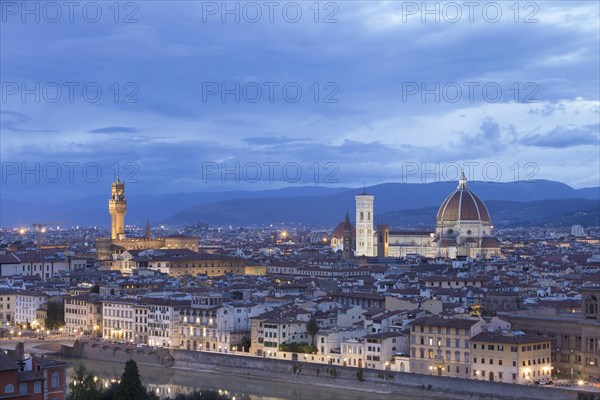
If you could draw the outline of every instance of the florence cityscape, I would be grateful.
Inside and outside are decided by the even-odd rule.
[[[183,1],[1,1],[0,8],[0,399],[43,400],[343,400],[397,399],[600,400],[600,3],[591,1]]]

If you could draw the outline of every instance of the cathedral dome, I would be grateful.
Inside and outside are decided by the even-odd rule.
[[[467,188],[467,181],[463,171],[462,171],[457,189],[445,199],[439,209],[437,216],[437,225],[451,225],[460,222],[465,222],[486,224],[490,224],[490,218],[487,208],[480,198]]]

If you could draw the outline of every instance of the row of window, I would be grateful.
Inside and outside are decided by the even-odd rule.
[[[170,320],[170,316],[169,315],[157,314],[149,314],[148,317],[149,319],[162,320]]]
[[[419,358],[423,359],[424,358],[434,359],[434,350],[428,350],[426,358],[425,353],[425,349],[419,349]],[[454,362],[461,362],[461,353],[457,351],[454,354]],[[469,352],[465,352],[464,355],[463,362],[468,363],[469,361]],[[416,349],[412,347],[411,352],[413,358],[416,358]],[[446,353],[446,361],[451,361],[450,354],[451,354],[448,350]],[[436,357],[441,358],[441,351],[438,351]]]
[[[498,345],[488,344],[487,346],[487,350],[493,351],[497,350],[498,351],[504,351],[504,345]],[[511,351],[513,352],[517,352],[517,346],[511,346]],[[481,344],[480,347],[482,350],[486,350],[486,344]],[[475,343],[473,345],[473,349],[477,349],[479,344]]]
[[[550,345],[546,343],[542,343],[544,344],[531,345],[525,346],[521,346],[521,350],[522,352],[531,351],[535,351],[545,349],[549,349],[550,347]]]
[[[76,325],[80,326],[87,325],[86,322],[87,322],[84,316],[83,319],[70,318],[66,317],[65,319],[65,323],[68,324]]]
[[[116,317],[129,318],[133,318],[133,312],[130,310],[123,310],[117,309],[119,310],[109,309],[104,309],[103,312],[103,316]]]
[[[34,272],[38,270],[38,266],[41,273],[43,270],[43,266],[41,265],[33,265],[33,270]],[[28,267],[27,265],[27,271],[32,271],[31,266],[30,264]],[[46,267],[46,271],[50,271],[50,265],[47,265]],[[25,269],[25,266],[22,266],[22,270],[24,273]]]
[[[481,376],[481,378],[486,379],[487,379],[486,375],[486,371],[484,370],[478,371],[480,370],[473,370],[473,376],[477,377]],[[503,372],[497,372],[498,375],[497,376],[499,381],[502,381],[503,379]],[[517,380],[517,373],[512,373],[512,380],[515,381]]]
[[[469,329],[452,328],[448,327],[444,328],[438,325],[435,330],[439,334],[444,333],[448,335],[454,334],[455,335],[469,335]],[[434,333],[434,326],[418,326],[413,325],[411,329],[413,333],[418,331],[422,333],[426,331],[429,333]]]
[[[536,359],[531,360],[531,359],[527,360],[523,360],[522,362],[523,367],[524,366],[528,365],[529,366],[533,364],[534,365],[536,365]],[[541,364],[543,363],[550,362],[550,359],[545,357],[543,357],[537,359],[537,364]]]
[[[419,338],[419,342],[422,346],[426,344],[430,346],[436,346],[441,347],[443,343],[441,338],[437,338],[437,341],[434,342],[434,337],[429,337],[426,343],[425,337],[421,336]],[[446,338],[445,343],[445,347],[450,347],[461,348],[461,339],[454,339]],[[411,336],[411,343],[416,345],[416,336]],[[469,348],[469,340],[464,340],[464,348]]]
[[[58,372],[53,372],[51,376],[51,380],[50,385],[51,388],[55,388],[59,387],[60,376]],[[28,394],[28,387],[27,382],[23,382],[19,384],[19,395],[24,395]],[[33,393],[38,394],[42,392],[42,383],[43,382],[39,381],[34,382]],[[5,394],[11,394],[15,393],[15,386],[12,384],[7,384],[4,388]]]
[[[118,320],[104,319],[103,321],[105,326],[108,328],[113,328],[120,329],[118,328],[129,329],[133,329],[133,323],[131,322],[125,322]]]
[[[19,395],[24,395],[28,394],[28,386],[26,382],[24,382],[19,384]],[[40,381],[36,381],[38,382],[34,382],[34,386],[33,391],[34,394],[38,394],[42,392],[42,386]],[[5,386],[5,392],[6,394],[10,394],[15,393],[15,388],[13,384],[9,384]]]
[[[88,313],[86,309],[77,308],[65,307],[65,314],[73,314],[84,315]]]

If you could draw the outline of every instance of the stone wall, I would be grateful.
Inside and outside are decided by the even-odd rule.
[[[171,349],[157,349],[122,346],[100,343],[76,342],[73,347],[63,346],[62,355],[69,357],[84,358],[123,363],[131,359],[142,365],[237,375],[281,380],[301,384],[337,386],[345,389],[422,396],[429,398],[445,398],[481,400],[485,399],[512,400],[576,400],[578,396],[577,391],[541,386],[530,386],[408,373],[367,369],[308,363],[301,361],[270,359],[253,356]]]
[[[61,354],[66,357],[93,359],[112,362],[120,362],[124,363],[131,359],[135,360],[139,365],[170,367],[173,365],[173,358],[167,349],[140,348],[136,347],[115,345],[98,342],[84,342],[76,341],[72,347],[62,345]]]
[[[174,360],[173,367],[244,375],[279,379],[316,384],[328,384],[339,385],[349,389],[365,387],[375,384],[381,389],[395,393],[405,393],[406,388],[427,390],[433,395],[442,393],[447,394],[455,394],[455,398],[489,399],[566,400],[577,399],[577,391],[538,386],[530,386],[425,375],[399,372],[364,369],[297,362],[248,356],[233,356],[225,354],[182,350],[170,350]],[[362,382],[357,374],[362,370]]]

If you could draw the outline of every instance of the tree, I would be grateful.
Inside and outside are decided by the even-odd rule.
[[[100,400],[102,395],[102,391],[99,387],[96,378],[81,364],[76,371],[74,377],[69,385],[70,391],[69,395],[67,396],[67,400]]]
[[[240,343],[240,347],[242,348],[244,352],[248,352],[250,348],[251,344],[251,341],[249,337],[247,336],[243,336],[241,339]]]
[[[279,351],[298,353],[303,353],[308,354],[317,353],[318,351],[317,347],[313,345],[309,345],[308,343],[304,342],[297,342],[287,343],[283,342],[279,347]]]
[[[92,293],[99,294],[99,290],[100,288],[98,284],[96,284],[90,289],[90,293]]]
[[[128,360],[125,365],[125,369],[113,400],[146,400],[148,396],[146,388],[142,385],[138,369],[137,364],[134,360]]]
[[[306,328],[307,334],[311,336],[312,343],[313,347],[315,343],[315,336],[318,332],[319,331],[319,327],[317,319],[315,315],[312,315],[308,322],[307,323]]]
[[[47,303],[47,316],[45,321],[45,325],[47,329],[56,329],[64,325],[65,325],[64,316],[64,306],[62,302],[57,302],[51,301]]]

